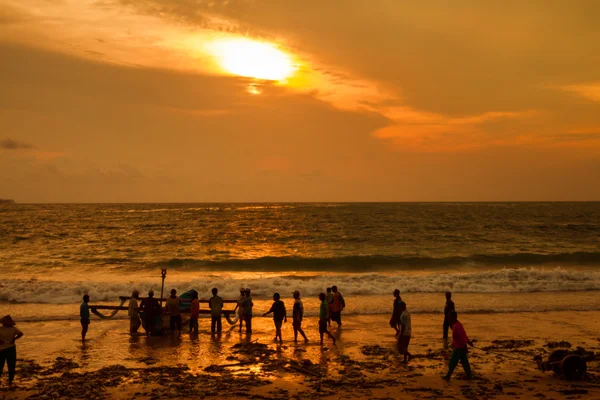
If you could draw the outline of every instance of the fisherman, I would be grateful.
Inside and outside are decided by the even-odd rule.
[[[0,328],[0,378],[1,378],[6,361],[8,365],[9,386],[12,386],[15,375],[17,358],[15,341],[23,336],[23,334],[19,329],[15,327],[15,323],[9,314],[0,319],[0,324],[3,324]]]
[[[333,344],[335,344],[336,340],[333,336],[327,329],[327,323],[329,319],[329,305],[326,300],[326,296],[325,293],[319,293],[319,300],[321,301],[319,317],[319,325],[320,341],[321,347],[323,344],[323,336],[325,333],[333,340]]]
[[[412,357],[412,354],[408,351],[408,347],[410,342],[412,332],[411,319],[410,314],[407,310],[406,304],[403,300],[399,304],[399,309],[401,313],[399,319],[400,326],[400,330],[398,338],[398,346],[400,353],[404,355],[404,361],[405,365]]]
[[[211,334],[214,335],[215,331],[220,335],[222,331],[222,326],[221,317],[223,305],[223,299],[218,295],[218,289],[213,287],[212,291],[213,297],[211,297],[209,301],[209,305],[211,312]]]
[[[192,299],[190,311],[190,317],[189,324],[190,334],[192,331],[197,335],[199,330],[198,321],[199,315],[200,305],[197,292],[193,291],[192,295]]]
[[[244,318],[245,312],[244,314],[244,309],[246,298],[246,291],[243,287],[240,290],[240,295],[237,302],[236,306],[233,311],[235,312],[237,311],[239,322],[239,330],[240,334],[242,331]]]
[[[80,320],[82,328],[81,337],[84,342],[87,333],[90,322],[90,313],[88,304],[90,299],[89,295],[83,295],[83,301],[80,306]]]
[[[327,322],[328,326],[331,326],[331,319],[333,303],[333,295],[331,287],[327,287],[326,290],[326,299],[328,306],[328,314],[329,316]]]
[[[449,313],[454,312],[456,311],[454,302],[451,300],[452,294],[451,292],[447,292],[445,293],[446,301],[444,311],[443,334],[443,339],[448,339],[448,330],[450,326],[449,319]]]
[[[452,329],[452,340],[454,349],[450,360],[448,373],[442,377],[444,380],[449,381],[454,370],[460,360],[466,375],[467,379],[471,379],[472,375],[468,358],[468,345],[473,346],[473,344],[469,339],[463,326],[457,319],[457,314],[455,311],[451,311],[448,315],[448,321]]]
[[[251,335],[252,331],[252,322],[253,312],[252,314],[253,307],[253,303],[251,295],[251,289],[247,287],[245,291],[244,312],[244,320],[246,324],[246,333]]]
[[[338,327],[342,326],[341,313],[345,307],[345,301],[342,295],[338,290],[337,286],[333,285],[331,289],[333,293],[332,306],[332,312],[330,317],[332,321],[336,322],[338,325]]]
[[[181,310],[180,309],[181,303],[181,299],[177,295],[176,289],[172,289],[170,293],[170,297],[166,300],[166,306],[168,313],[170,317],[170,325],[171,333],[174,335],[176,328],[179,334],[181,334],[182,326]]]
[[[131,298],[129,303],[128,314],[130,318],[130,334],[136,334],[141,324],[140,315],[140,308],[138,303],[139,295],[139,290],[133,290]]]
[[[287,322],[286,308],[284,302],[280,300],[280,293],[274,293],[273,298],[274,301],[269,311],[263,314],[263,316],[267,316],[268,314],[273,313],[273,318],[276,331],[275,342],[279,337],[279,342],[282,343],[282,334],[281,330],[283,322]]]
[[[399,289],[395,289],[393,293],[394,298],[393,307],[393,312],[389,323],[392,328],[396,330],[396,335],[397,337],[400,332],[399,326],[400,324],[399,320],[401,312],[399,305],[402,300],[400,296],[400,292]]]
[[[297,289],[293,293],[293,297],[295,300],[293,307],[293,323],[292,323],[294,331],[294,342],[297,342],[298,332],[302,335],[306,343],[309,341],[304,332],[302,328],[302,322],[304,309],[303,308],[303,304],[300,298],[300,293]]]
[[[143,306],[144,317],[146,333],[148,335],[160,335],[161,325],[161,316],[162,312],[161,307],[158,301],[154,298],[154,294],[153,290],[148,291],[148,296],[142,304]]]

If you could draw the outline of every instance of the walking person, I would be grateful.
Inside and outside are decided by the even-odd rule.
[[[401,313],[400,308],[400,304],[402,301],[399,289],[395,289],[393,293],[394,298],[393,307],[393,312],[389,323],[392,328],[396,330],[396,337],[400,332],[400,328],[399,330],[400,322],[400,317]]]
[[[81,337],[84,342],[87,333],[90,322],[90,313],[88,305],[90,298],[87,294],[83,296],[83,301],[80,306],[80,320],[82,328]]]
[[[336,322],[338,325],[338,327],[342,326],[341,313],[345,307],[345,301],[342,295],[338,290],[337,286],[333,285],[332,288],[333,295],[332,304],[332,313],[330,317],[332,321]]]
[[[0,319],[0,339],[0,377],[1,379],[4,367],[6,361],[8,368],[9,386],[12,386],[15,375],[17,358],[15,341],[23,336],[23,334],[19,329],[15,327],[16,324],[9,314]]]
[[[471,379],[472,375],[468,358],[468,345],[473,346],[472,342],[470,341],[462,324],[457,320],[457,312],[453,311],[448,314],[449,323],[452,328],[452,340],[454,349],[450,360],[448,373],[442,377],[444,380],[449,381],[454,370],[460,360],[466,375],[467,379]]]
[[[326,296],[324,292],[319,294],[319,299],[321,302],[319,316],[319,327],[320,341],[321,347],[323,344],[323,337],[326,333],[332,340],[335,345],[336,340],[333,336],[327,329],[327,324],[329,317],[329,305],[326,300]]]
[[[235,312],[237,311],[239,322],[239,331],[241,334],[243,327],[243,323],[245,314],[244,309],[246,298],[246,291],[243,287],[240,290],[240,295],[238,299],[237,304],[233,311]]]
[[[197,336],[199,328],[198,322],[200,307],[198,296],[198,294],[195,290],[192,295],[192,299],[190,311],[189,329],[190,333],[194,332]]]
[[[252,331],[253,305],[253,301],[251,295],[251,289],[247,288],[245,291],[244,312],[244,319],[246,326],[246,333],[251,335]]]
[[[178,332],[178,334],[181,334],[182,326],[181,308],[180,310],[181,303],[181,299],[177,295],[176,289],[172,289],[170,293],[170,297],[167,299],[166,304],[167,311],[170,317],[170,325],[171,333],[174,334],[176,329]]]
[[[295,299],[293,307],[293,323],[292,323],[294,331],[294,342],[297,342],[298,333],[300,333],[304,339],[307,344],[308,340],[302,328],[302,322],[304,309],[303,308],[303,304],[300,298],[300,292],[297,290],[293,292],[293,298]]]
[[[455,309],[455,305],[451,298],[453,293],[449,292],[445,292],[446,301],[444,311],[443,334],[443,339],[448,339],[448,330],[450,327],[449,318],[449,314],[456,311]]]
[[[135,335],[141,325],[140,314],[140,307],[138,303],[139,296],[139,292],[137,290],[133,290],[131,298],[129,304],[128,310],[128,314],[130,319],[130,334]]]
[[[406,303],[402,301],[399,304],[399,309],[401,313],[399,319],[400,326],[400,330],[398,340],[398,346],[400,353],[404,355],[404,363],[406,363],[412,358],[412,354],[408,350],[409,345],[412,333],[412,329],[410,313],[407,310]]]
[[[216,332],[219,336],[222,331],[222,324],[221,317],[223,305],[223,299],[218,295],[218,289],[213,287],[212,292],[213,296],[209,301],[209,305],[211,312],[211,333],[213,336]]]
[[[273,313],[273,318],[276,331],[275,342],[279,337],[279,342],[282,343],[282,332],[281,330],[283,322],[287,322],[286,308],[284,302],[280,300],[280,293],[274,293],[273,298],[274,301],[270,310],[262,315],[267,316],[268,314]]]

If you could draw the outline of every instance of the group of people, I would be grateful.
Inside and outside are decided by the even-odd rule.
[[[470,341],[462,324],[458,320],[458,315],[456,311],[451,292],[445,292],[446,301],[444,309],[443,336],[444,341],[448,341],[448,330],[452,328],[452,337],[453,351],[449,363],[449,368],[447,374],[443,376],[443,379],[449,381],[454,370],[460,361],[465,372],[467,379],[471,379],[472,375],[468,358],[468,346],[473,346],[472,340]],[[399,290],[395,289],[393,293],[394,299],[392,316],[390,320],[390,325],[396,332],[399,352],[404,355],[404,362],[406,363],[412,358],[412,354],[408,350],[408,348],[412,334],[412,328],[410,314],[407,309],[406,303],[401,299]]]

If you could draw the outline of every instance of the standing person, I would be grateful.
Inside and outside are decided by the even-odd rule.
[[[300,298],[300,292],[297,290],[293,292],[293,297],[295,300],[293,307],[293,323],[292,323],[294,331],[294,342],[297,342],[298,333],[300,333],[306,342],[309,342],[301,326],[303,317],[303,304]]]
[[[191,334],[192,330],[196,334],[198,334],[198,328],[199,330],[198,322],[200,307],[198,296],[198,294],[195,290],[192,295],[192,299],[190,311],[189,329]]]
[[[286,310],[284,302],[280,300],[280,293],[274,293],[273,298],[274,302],[270,310],[262,316],[267,316],[268,314],[273,313],[273,318],[276,331],[275,342],[279,337],[279,342],[282,343],[282,334],[281,330],[283,322],[287,322]]]
[[[1,326],[0,329],[0,378],[1,378],[6,361],[8,365],[9,385],[11,387],[15,376],[16,366],[16,348],[15,341],[23,336],[23,334],[19,329],[15,327],[15,323],[9,314],[0,319]]]
[[[450,326],[449,319],[449,314],[456,311],[454,302],[451,300],[452,294],[451,292],[445,292],[446,302],[444,310],[443,335],[443,339],[447,339],[448,337],[448,330]]]
[[[143,302],[143,306],[146,335],[159,335],[162,324],[161,323],[161,315],[162,311],[159,302],[154,298],[154,294],[153,290],[148,291],[148,296]]]
[[[253,303],[251,295],[251,289],[247,288],[245,291],[244,314],[244,320],[246,324],[246,333],[251,335],[252,331],[252,323],[253,311],[252,313],[253,307]]]
[[[137,290],[133,290],[128,309],[128,314],[130,318],[130,334],[136,334],[141,324],[140,317],[140,307],[138,303],[139,296],[139,292]]]
[[[402,302],[399,289],[395,289],[393,293],[394,298],[393,307],[393,312],[389,323],[392,328],[396,330],[396,337],[400,332],[399,326],[401,322],[399,321],[401,313],[400,308],[400,302]]]
[[[176,289],[172,289],[170,293],[170,297],[166,300],[166,306],[168,313],[170,317],[170,325],[171,333],[174,335],[176,328],[179,334],[181,334],[182,326],[181,309],[180,311],[181,299],[177,295]]]
[[[333,295],[332,304],[332,313],[330,317],[332,320],[338,324],[338,327],[342,326],[341,313],[345,307],[345,301],[342,295],[338,290],[337,286],[333,285],[332,288]]]
[[[449,381],[454,370],[460,360],[466,375],[467,379],[471,379],[472,375],[468,358],[468,345],[473,346],[472,342],[470,341],[462,324],[457,320],[457,312],[453,311],[448,314],[449,323],[452,328],[452,337],[454,349],[450,360],[448,373],[442,378],[445,380]]]
[[[242,332],[244,317],[245,316],[244,307],[246,299],[246,291],[243,287],[240,290],[240,295],[238,299],[237,304],[233,311],[235,312],[237,310],[238,317],[239,321],[239,330],[240,334]]]
[[[327,303],[325,293],[319,293],[319,300],[321,301],[319,317],[319,326],[320,340],[320,344],[323,345],[323,336],[325,333],[333,340],[333,344],[335,344],[336,340],[327,329],[327,324],[329,317],[329,303]]]
[[[212,292],[213,296],[209,301],[209,305],[211,312],[211,334],[214,335],[216,331],[220,336],[222,329],[221,315],[223,306],[223,299],[217,295],[218,293],[218,289],[213,287]]]
[[[333,309],[333,295],[331,287],[327,287],[329,288],[326,288],[326,300],[328,304],[328,308],[329,314],[328,321],[327,319],[328,326],[331,326],[331,317]]]
[[[90,298],[87,294],[83,296],[83,301],[80,306],[80,320],[82,328],[81,337],[84,342],[87,333],[90,322],[90,314],[88,304]]]
[[[408,347],[410,342],[412,332],[411,319],[410,314],[407,310],[406,304],[403,300],[399,304],[399,309],[401,313],[399,319],[400,327],[400,331],[398,339],[398,345],[400,353],[404,355],[404,363],[406,363],[412,358],[412,354],[408,351]]]

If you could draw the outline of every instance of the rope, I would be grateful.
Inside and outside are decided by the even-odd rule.
[[[94,307],[91,308],[92,313],[101,318],[102,319],[109,319],[115,316],[120,310],[118,309],[114,310],[111,314],[107,316],[102,314]],[[120,305],[117,307],[122,307],[127,299],[122,299]]]

